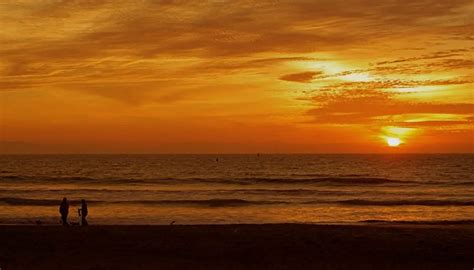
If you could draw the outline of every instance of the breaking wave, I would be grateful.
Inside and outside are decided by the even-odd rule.
[[[369,200],[353,199],[355,200],[348,200],[338,201],[338,203],[348,205],[371,206],[407,206],[411,205],[426,206],[474,206],[474,201],[449,200],[387,200],[383,201]]]
[[[233,179],[211,178],[149,178],[137,179],[107,178],[96,178],[71,176],[63,177],[41,177],[13,175],[0,176],[0,180],[37,182],[58,183],[73,183],[96,184],[159,184],[163,185],[184,184],[217,184],[240,185],[276,184],[316,184],[320,183],[324,184],[343,185],[369,185],[392,184],[404,184],[423,183],[414,181],[400,180],[395,180],[386,178],[372,177],[323,177],[301,178],[237,178]]]
[[[474,201],[448,200],[388,200],[382,201],[353,199],[355,200],[339,200],[333,201],[329,200],[309,201],[298,202],[296,201],[279,201],[275,200],[270,201],[260,200],[229,199],[215,198],[211,199],[168,200],[120,200],[112,201],[88,200],[88,203],[93,204],[131,204],[154,205],[180,205],[184,206],[188,205],[192,206],[217,207],[228,207],[241,206],[264,205],[289,204],[315,204],[336,204],[360,206],[407,206],[411,205],[426,206],[474,206]],[[15,205],[25,205],[48,206],[59,205],[61,201],[59,200],[43,199],[13,198],[7,197],[5,198],[0,198],[0,204]],[[71,204],[79,204],[79,201],[70,201]]]

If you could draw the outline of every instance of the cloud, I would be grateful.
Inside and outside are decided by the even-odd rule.
[[[49,83],[47,74],[59,70],[77,71],[89,63],[112,57],[118,57],[114,70],[120,73],[111,72],[111,66],[92,66],[101,72],[104,80],[120,74],[127,67],[123,64],[142,59],[153,59],[197,57],[203,60],[203,68],[209,67],[209,60],[218,61],[223,57],[239,57],[265,53],[287,53],[329,52],[363,45],[368,40],[388,36],[411,29],[425,28],[418,20],[456,14],[471,1],[450,1],[446,3],[430,0],[414,3],[407,1],[401,3],[390,1],[352,1],[271,1],[255,3],[244,1],[193,1],[185,3],[177,1],[85,1],[47,1],[42,4],[34,1],[23,1],[21,5],[4,4],[4,16],[0,20],[9,34],[2,43],[2,59],[7,67],[5,75],[9,77],[33,74],[45,76],[44,83]],[[235,64],[236,68],[252,65],[258,66],[265,63],[250,59],[247,63]],[[439,53],[426,57],[442,57],[462,52]],[[20,37],[23,32],[36,34],[27,41]],[[12,16],[25,19],[22,23],[10,24]],[[223,63],[222,70],[234,67],[234,63]],[[387,25],[392,25],[392,34],[384,31]],[[391,61],[408,61],[409,58]],[[280,58],[298,58],[292,56]]]
[[[308,83],[312,81],[314,79],[323,74],[323,72],[319,71],[317,72],[306,72],[291,74],[284,75],[279,78],[281,80],[293,82]]]
[[[415,57],[403,58],[394,60],[377,62],[376,65],[394,64],[396,63],[411,62],[423,60],[428,60],[444,58],[449,58],[463,55],[463,53],[471,51],[468,49],[463,48],[461,49],[453,49],[445,51],[439,51],[435,52],[425,55]]]
[[[433,73],[443,71],[449,71],[455,69],[469,69],[473,67],[472,55],[471,57],[474,48],[470,47],[471,48],[459,48],[448,50],[435,51],[425,55],[412,57],[400,58],[393,60],[389,60],[381,61],[371,64],[372,68],[368,70],[379,75],[390,74],[422,74]]]
[[[365,124],[384,124],[402,121],[393,119],[398,115],[417,114],[434,114],[434,121],[440,120],[436,116],[440,114],[469,115],[474,115],[473,103],[434,103],[419,101],[405,101],[395,98],[402,94],[381,91],[379,89],[390,88],[397,84],[390,82],[381,82],[379,83],[357,83],[355,88],[347,89],[339,92],[331,91],[323,92],[313,98],[313,102],[319,106],[306,112],[314,117],[313,123]],[[465,121],[471,122],[473,118],[467,118]],[[409,125],[417,125],[414,121]],[[375,88],[365,88],[369,85]]]

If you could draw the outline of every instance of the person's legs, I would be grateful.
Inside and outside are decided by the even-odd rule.
[[[69,225],[67,221],[67,216],[63,216],[61,217],[62,219],[63,226],[68,226]]]
[[[81,223],[82,226],[87,226],[88,224],[87,219],[86,221],[86,217],[82,216]]]

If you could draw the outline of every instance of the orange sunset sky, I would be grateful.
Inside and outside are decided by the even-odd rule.
[[[474,2],[470,0],[379,0],[343,0],[233,1],[220,0],[180,1],[146,1],[0,0],[0,153],[323,153],[474,152]]]

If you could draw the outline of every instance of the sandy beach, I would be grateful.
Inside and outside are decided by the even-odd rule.
[[[474,224],[377,224],[329,225],[275,224],[259,225],[184,225],[162,226],[99,226],[77,227],[43,226],[14,226],[6,225],[0,227],[0,266],[2,270],[19,269],[215,269],[472,269],[474,265]]]

